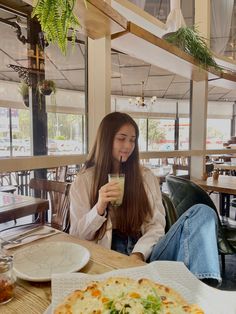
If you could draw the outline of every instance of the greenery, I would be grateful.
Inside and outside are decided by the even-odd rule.
[[[80,27],[80,23],[77,17],[73,12],[76,0],[34,0],[34,8],[32,13],[32,17],[36,17],[40,23],[43,33],[44,31],[45,38],[49,43],[53,43],[58,45],[64,55],[66,54],[68,42],[68,34],[70,29],[72,32],[72,43],[75,43],[76,34],[76,30]]]
[[[29,87],[24,81],[21,81],[21,83],[19,85],[18,89],[19,93],[23,96],[21,97],[25,97],[29,95]]]
[[[23,99],[23,101],[26,107],[29,107],[29,87],[24,81],[20,81],[22,82],[19,84],[18,90],[21,95]]]
[[[181,27],[175,32],[166,34],[162,37],[170,43],[175,45],[181,49],[195,58],[195,59],[199,61],[201,65],[214,67],[214,68],[218,70],[222,70],[222,69],[215,61],[212,55],[211,51],[208,47],[203,37],[200,36],[198,31],[194,28],[188,27]]]
[[[47,94],[47,95],[51,93],[52,91],[55,95],[56,91],[56,86],[54,81],[50,80],[43,80],[39,82],[38,83],[38,88],[40,93],[42,94]],[[46,93],[45,92],[46,90]]]

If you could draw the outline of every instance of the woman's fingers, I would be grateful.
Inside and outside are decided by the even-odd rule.
[[[118,182],[109,182],[100,188],[99,193],[99,197],[102,201],[107,202],[107,203],[116,199],[119,198],[120,194],[121,194],[121,190]]]

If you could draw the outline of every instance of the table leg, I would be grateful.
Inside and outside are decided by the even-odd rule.
[[[229,217],[230,205],[230,196],[229,194],[221,193],[220,193],[219,197],[219,201],[220,215],[223,216]]]

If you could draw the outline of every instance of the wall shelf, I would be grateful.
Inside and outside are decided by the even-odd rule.
[[[143,60],[148,63],[152,64],[191,80],[200,81],[207,79],[215,83],[212,84],[230,89],[236,88],[236,73],[228,71],[219,71],[213,68],[205,68],[194,58],[177,47],[169,43],[165,40],[151,33],[132,22],[128,22],[127,30],[112,35],[112,48],[116,49],[136,58]]]

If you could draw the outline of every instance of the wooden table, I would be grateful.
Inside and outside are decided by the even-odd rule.
[[[91,242],[80,240],[65,233],[60,233],[37,241],[37,243],[40,243],[48,241],[64,241],[76,243],[84,246],[90,251],[91,255],[89,263],[80,271],[85,273],[94,274],[104,273],[115,269],[141,266],[146,264],[140,261],[135,261],[131,258],[125,255],[104,248]],[[51,300],[51,283],[49,282],[42,283],[30,282],[18,279],[16,289],[15,298],[5,305],[1,306],[0,310],[1,314],[20,314],[24,313],[31,314],[42,314],[50,304]],[[13,249],[7,251],[11,254],[20,249],[20,247]],[[24,245],[25,248],[28,245]]]
[[[236,176],[232,176],[220,175],[218,179],[219,180],[213,180],[213,176],[206,179],[208,180],[197,180],[199,179],[192,180],[196,183],[204,189],[204,190],[209,191],[219,192],[220,198],[220,214],[223,216],[229,216],[230,200],[230,195],[236,195]]]
[[[91,242],[80,240],[65,233],[58,233],[54,235],[37,241],[37,243],[44,243],[54,241],[63,241],[80,244],[88,249],[91,255],[89,262],[80,272],[91,274],[101,274],[112,270],[124,268],[141,266],[146,265],[144,262],[139,261],[135,261],[131,258],[125,255],[104,248]],[[51,302],[51,283],[49,282],[36,283],[17,279],[17,284],[14,298],[8,303],[0,307],[1,314],[20,314],[24,313],[31,314],[43,314]],[[217,301],[222,303],[231,310],[236,307],[235,296],[235,292],[228,292],[210,288],[215,295],[212,298],[213,302]],[[19,247],[7,251],[12,254],[21,248]],[[232,311],[226,311],[225,313],[232,313]],[[33,243],[24,245],[25,247]]]
[[[221,164],[214,164],[214,169],[219,170],[223,172],[224,171],[232,173],[234,176],[236,169],[236,164],[228,163],[223,163]]]
[[[32,197],[8,193],[0,192],[0,223],[2,223],[19,218],[33,214],[39,213],[43,213],[47,210],[49,209],[49,202],[48,200]]]

